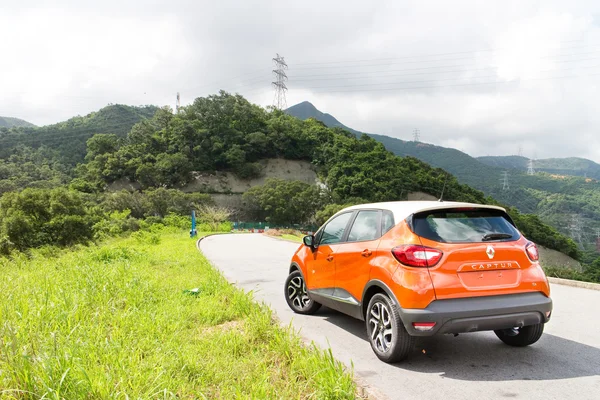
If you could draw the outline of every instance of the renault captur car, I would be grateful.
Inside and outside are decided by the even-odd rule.
[[[399,362],[411,353],[415,337],[492,330],[503,343],[512,346],[525,346],[533,344],[540,338],[552,312],[549,283],[540,265],[537,246],[520,233],[505,209],[495,206],[453,202],[417,201],[400,201],[359,205],[346,208],[333,215],[315,234],[304,237],[303,243],[293,256],[284,288],[286,302],[295,313],[313,314],[323,305],[364,321],[368,338],[375,355],[384,362]]]

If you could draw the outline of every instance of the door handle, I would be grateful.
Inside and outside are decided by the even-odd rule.
[[[368,249],[366,249],[361,252],[363,253],[361,253],[363,257],[369,257],[372,253],[372,251]]]
[[[326,257],[326,260],[330,262],[333,261],[334,257],[332,255],[328,255],[330,256]]]

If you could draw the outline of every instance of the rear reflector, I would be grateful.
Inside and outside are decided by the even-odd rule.
[[[413,322],[412,324],[415,329],[419,331],[428,331],[433,329],[436,324],[435,322]]]
[[[403,264],[414,267],[431,267],[437,264],[442,257],[443,253],[438,249],[417,245],[403,245],[393,248],[391,251],[396,260]]]
[[[539,259],[539,253],[537,247],[533,242],[529,242],[526,246],[526,251],[531,261],[538,261]]]

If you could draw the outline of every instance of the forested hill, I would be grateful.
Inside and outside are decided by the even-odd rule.
[[[576,238],[582,248],[595,248],[596,228],[600,227],[600,182],[594,178],[597,173],[596,164],[588,160],[575,158],[539,160],[534,166],[540,167],[534,175],[527,175],[527,159],[515,156],[474,158],[458,150],[414,141],[406,141],[382,135],[368,134],[397,155],[415,157],[433,166],[441,168],[455,175],[460,182],[475,188],[503,203],[517,208],[522,212],[536,214],[545,222],[553,226],[565,235],[570,235],[574,222],[581,227],[581,235]],[[312,116],[304,112],[303,118],[313,117],[318,119],[321,111]],[[292,115],[297,115],[295,106],[286,111]],[[507,173],[507,185],[504,185],[503,178]],[[305,106],[304,111],[312,109]],[[340,124],[336,118],[329,116]]]
[[[8,117],[4,117],[0,116],[0,128],[5,127],[5,128],[20,127],[35,127],[35,125],[24,120],[16,118]]]
[[[406,199],[409,192],[419,191],[439,196],[445,184],[444,199],[480,203],[498,203],[479,191],[458,182],[456,178],[441,169],[433,167],[413,157],[397,157],[380,143],[365,135],[359,137],[340,128],[329,128],[315,119],[301,120],[277,110],[271,112],[250,103],[240,95],[221,94],[197,99],[191,105],[181,108],[179,113],[173,114],[168,110],[160,109],[151,120],[142,121],[134,126],[124,140],[115,135],[96,135],[88,141],[86,163],[77,167],[78,176],[70,186],[80,191],[95,192],[103,191],[109,183],[123,179],[135,182],[145,189],[161,187],[180,188],[192,181],[197,174],[218,171],[231,171],[243,179],[261,176],[261,160],[272,158],[309,161],[314,165],[319,178],[328,190],[323,191],[315,185],[311,188],[295,188],[280,207],[294,207],[295,197],[307,193],[310,211],[333,210],[348,204]],[[540,221],[536,216],[523,215],[512,208],[511,214],[525,235],[540,244],[578,258],[576,244]]]
[[[0,128],[0,159],[6,159],[21,145],[35,149],[43,146],[55,150],[65,163],[73,165],[82,161],[86,152],[86,141],[95,134],[100,133],[115,134],[121,137],[126,136],[134,124],[144,119],[151,118],[156,112],[158,108],[154,106],[137,107],[122,105],[110,105],[84,116],[77,116],[61,123],[39,127],[24,126],[9,128]]]
[[[579,176],[587,178],[600,179],[600,165],[588,159],[575,157],[561,158],[537,159],[533,162],[534,171],[543,172],[556,175],[575,176]],[[510,169],[514,169],[527,172],[529,164],[529,158],[518,156],[486,156],[484,157],[477,157],[477,160],[487,165]]]

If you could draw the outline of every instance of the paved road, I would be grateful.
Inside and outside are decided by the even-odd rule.
[[[600,399],[600,291],[556,285],[551,286],[554,305],[553,318],[546,327],[545,333],[538,343],[526,348],[511,348],[502,344],[491,332],[463,334],[457,337],[445,335],[418,340],[418,347],[407,361],[394,365],[388,365],[378,360],[372,351],[366,337],[364,323],[324,307],[314,316],[304,316],[292,313],[283,298],[283,286],[287,273],[291,256],[299,245],[256,234],[242,235],[224,235],[208,237],[201,242],[201,250],[215,266],[219,268],[228,279],[246,290],[254,290],[256,298],[269,304],[285,325],[291,323],[306,338],[325,348],[330,347],[335,357],[348,365],[354,364],[355,373],[370,385],[391,399],[452,399]]]

